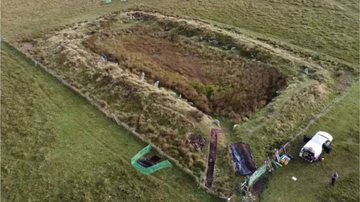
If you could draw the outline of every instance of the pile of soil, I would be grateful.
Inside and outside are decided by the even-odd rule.
[[[205,138],[200,135],[196,134],[191,134],[189,138],[186,140],[186,144],[190,146],[193,150],[199,151],[203,151],[202,150],[205,145]]]

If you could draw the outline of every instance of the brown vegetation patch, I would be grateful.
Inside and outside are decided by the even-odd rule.
[[[186,141],[186,144],[192,148],[192,150],[201,151],[205,145],[206,140],[205,139],[205,138],[200,135],[196,134],[191,134]]]
[[[228,51],[224,51],[209,47],[183,36],[177,36],[172,32],[156,24],[139,24],[135,26],[127,29],[108,32],[90,37],[84,44],[91,49],[100,54],[104,53],[128,68],[133,72],[139,74],[145,71],[147,81],[152,82],[159,80],[161,86],[173,89],[190,101],[198,108],[206,113],[216,113],[230,118],[239,120],[244,117],[248,117],[258,109],[264,106],[268,103],[277,95],[277,91],[282,89],[287,84],[286,77],[274,66],[257,61],[253,61],[240,57]]]

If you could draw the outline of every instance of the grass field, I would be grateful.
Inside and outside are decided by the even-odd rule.
[[[172,201],[217,201],[201,189],[197,187],[195,181],[175,167],[164,169],[153,175],[146,177],[134,170],[129,162],[133,155],[146,145],[137,140],[130,134],[115,124],[82,98],[65,87],[59,82],[40,69],[33,66],[7,46],[2,44],[1,56],[2,64],[2,93],[1,124],[2,128],[1,145],[1,176],[2,201],[37,201],[41,200],[54,201]]]
[[[268,202],[277,201],[291,201],[295,202],[299,201],[354,202],[359,201],[359,106],[359,101],[360,93],[359,82],[357,82],[346,96],[343,101],[339,103],[327,114],[321,118],[306,131],[305,135],[310,135],[315,134],[318,130],[326,131],[332,134],[334,138],[333,149],[331,155],[324,155],[326,161],[310,164],[299,158],[298,155],[300,148],[304,145],[302,136],[297,139],[292,146],[290,151],[296,159],[287,166],[274,173],[269,179],[267,187],[262,197],[262,201]],[[330,178],[334,171],[338,172],[340,176],[337,184],[333,187],[330,184]],[[298,181],[292,181],[291,176],[297,177]]]
[[[226,0],[222,1],[212,0],[195,1],[163,0],[151,0],[147,1],[131,0],[126,4],[116,0],[111,5],[105,5],[99,0],[83,0],[73,1],[69,0],[59,1],[47,1],[43,0],[33,1],[20,0],[16,1],[4,0],[2,4],[2,31],[6,37],[13,39],[46,31],[46,30],[82,20],[88,20],[111,11],[139,7],[203,19],[231,25],[262,34],[283,42],[290,43],[317,51],[321,54],[324,53],[354,63],[358,60],[359,34],[358,24],[359,2],[355,0],[323,0],[319,1],[311,0],[307,1],[297,0],[260,0],[256,1],[250,0]]]
[[[166,169],[147,177],[136,172],[129,163],[129,159],[145,145],[117,126],[79,96],[69,90],[44,72],[32,66],[8,47],[3,45],[1,52],[1,105],[1,161],[1,199],[5,201],[43,200],[52,201],[216,201],[198,187],[193,179],[175,167]],[[264,41],[271,40],[275,46],[295,48],[295,52],[302,49],[311,52],[314,59],[327,55],[348,62],[358,71],[359,49],[359,2],[355,0],[228,0],[221,1],[209,0],[182,1],[178,0],[129,0],[128,4],[116,0],[107,6],[99,0],[58,1],[52,0],[21,0],[15,1],[3,0],[1,6],[1,36],[13,41],[28,40],[55,29],[59,29],[68,24],[86,20],[90,21],[109,12],[137,8],[169,14],[198,18],[219,26],[225,26],[249,36]],[[312,134],[319,130],[326,130],[335,136],[333,153],[321,163],[309,164],[297,159],[270,177],[266,189],[259,199],[266,201],[357,201],[359,190],[359,81],[343,101],[337,104],[332,110],[309,129],[308,134]],[[289,128],[307,122],[338,94],[333,90],[323,89],[314,80],[300,76],[290,88],[293,94],[283,93],[279,95],[277,105],[270,105],[237,129],[237,135],[226,136],[228,142],[243,141],[250,143],[257,162],[261,162],[269,149],[282,143],[283,139],[290,136],[292,132]],[[329,186],[330,174],[336,169],[340,175],[340,180],[334,188]],[[299,149],[303,144],[301,136],[293,145],[291,152],[297,157]],[[229,159],[220,158],[217,164],[226,167]],[[348,78],[339,66],[341,78]],[[308,96],[313,99],[309,102],[302,102]],[[289,99],[298,105],[287,105]],[[270,110],[274,110],[271,116],[264,116]],[[298,182],[291,181],[292,176],[298,177]],[[228,178],[233,177],[227,174],[219,173]],[[218,156],[230,156],[225,152]],[[227,128],[232,129],[232,121]],[[354,78],[349,75],[348,82]],[[304,89],[312,91],[309,95]]]

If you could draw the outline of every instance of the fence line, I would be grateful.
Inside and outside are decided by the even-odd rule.
[[[350,87],[346,92],[341,94],[341,95],[337,97],[333,100],[320,111],[322,112],[319,113],[309,121],[307,125],[304,126],[306,127],[300,128],[300,131],[294,136],[293,136],[289,142],[293,142],[296,138],[308,130],[310,127],[312,125],[322,117],[328,113],[334,106],[345,98],[348,94],[350,90]]]

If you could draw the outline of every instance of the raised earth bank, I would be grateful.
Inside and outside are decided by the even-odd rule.
[[[212,128],[218,127],[213,124],[214,120],[211,116],[215,115],[240,125],[234,132],[228,129],[227,133],[233,135],[219,135],[217,143],[217,159],[215,164],[213,183],[209,190],[219,196],[229,196],[235,191],[241,178],[235,177],[228,143],[243,141],[252,145],[256,162],[261,162],[270,150],[279,143],[288,139],[293,131],[313,113],[317,113],[339,85],[344,76],[348,76],[348,66],[330,61],[317,61],[299,56],[260,41],[230,32],[204,23],[165,16],[158,14],[134,11],[126,13],[116,13],[90,21],[80,22],[47,34],[37,39],[26,41],[23,47],[27,53],[33,56],[59,75],[72,86],[88,97],[95,105],[99,106],[116,120],[125,124],[144,141],[153,144],[157,150],[194,177],[200,185],[204,186],[209,144],[209,135]],[[203,149],[194,149],[188,140],[197,135],[201,136],[205,139]],[[344,71],[337,79],[334,72]]]

